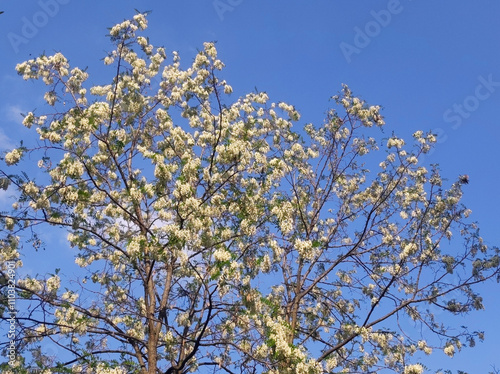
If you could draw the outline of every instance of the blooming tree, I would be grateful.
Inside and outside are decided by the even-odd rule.
[[[83,270],[77,278],[54,274],[19,279],[16,285],[18,304],[16,345],[19,356],[3,368],[15,371],[35,364],[45,372],[175,374],[194,372],[261,373],[362,373],[389,370],[399,373],[423,373],[424,367],[417,358],[440,348],[450,357],[464,346],[472,346],[483,333],[454,328],[448,317],[484,307],[473,286],[499,275],[499,250],[485,246],[474,223],[467,221],[470,211],[461,204],[463,177],[445,189],[437,167],[428,170],[417,161],[435,143],[435,136],[416,131],[412,147],[396,136],[381,140],[383,122],[378,106],[369,106],[345,87],[335,99],[337,110],[331,110],[321,127],[310,124],[297,131],[291,127],[300,117],[292,105],[271,102],[264,92],[255,92],[230,103],[231,86],[218,77],[223,66],[212,43],[206,43],[189,68],[183,69],[175,52],[169,65],[165,49],[153,47],[141,33],[148,26],[145,14],[139,14],[109,30],[115,48],[103,59],[114,74],[110,84],[88,87],[88,72],[71,66],[61,53],[30,60],[16,66],[23,79],[42,79],[47,87],[48,114],[27,113],[22,124],[35,128],[40,140],[34,145],[23,145],[5,154],[0,185],[17,195],[11,211],[1,213],[0,255],[4,277],[8,260],[21,269],[26,239],[39,246],[38,232],[47,225],[66,229],[69,244],[79,250],[75,261]],[[13,171],[37,160],[41,178]],[[53,358],[41,349],[46,340],[58,345],[63,353]]]

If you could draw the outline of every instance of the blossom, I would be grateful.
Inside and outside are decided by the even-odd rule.
[[[23,122],[23,125],[29,128],[31,127],[34,122],[35,118],[34,114],[32,112],[28,112],[28,113],[24,118],[22,124]]]
[[[36,293],[41,291],[43,288],[43,286],[41,282],[34,278],[28,278],[24,279],[19,279],[18,284],[22,287],[24,287],[29,290]]]
[[[5,161],[7,165],[13,165],[17,164],[20,160],[22,156],[22,151],[18,149],[15,149],[5,155]]]
[[[75,302],[79,295],[71,291],[66,291],[65,293],[61,295],[61,299],[67,301],[71,303]]]
[[[56,275],[53,276],[46,280],[46,283],[47,291],[51,293],[52,293],[56,292],[59,288],[61,283],[60,278]]]
[[[111,56],[106,56],[104,59],[104,64],[106,65],[110,65],[114,62],[114,58]]]
[[[15,220],[9,217],[8,217],[6,218],[5,219],[5,227],[9,230],[13,230],[13,229],[15,225]]]
[[[399,255],[400,259],[404,259],[412,255],[417,251],[418,247],[418,246],[416,243],[412,242],[409,243],[408,243],[403,246],[401,251]]]
[[[44,98],[47,103],[52,106],[54,105],[57,99],[57,96],[55,92],[54,91],[50,91],[46,93],[45,92]]]
[[[444,349],[444,352],[447,356],[452,357],[453,357],[455,352],[455,348],[454,345],[450,344],[447,344]]]
[[[418,348],[424,352],[424,353],[428,355],[432,353],[432,348],[427,345],[426,341],[422,340],[421,339],[418,343]]]
[[[136,22],[140,29],[144,29],[143,30],[147,28],[147,20],[144,14],[136,14],[133,18],[134,21]]]
[[[295,240],[294,245],[295,249],[297,250],[301,257],[308,260],[312,260],[315,256],[317,251],[313,248],[312,242],[309,240],[303,240],[299,238]]]
[[[214,253],[214,258],[218,261],[219,261],[223,262],[228,261],[231,259],[231,255],[230,252],[229,252],[223,248],[218,248]]]
[[[404,370],[404,374],[422,374],[424,370],[423,366],[420,364],[415,364],[411,365],[405,366]]]
[[[400,148],[405,144],[404,140],[395,137],[391,137],[388,141],[387,143],[387,147],[390,148],[395,147],[399,149]]]

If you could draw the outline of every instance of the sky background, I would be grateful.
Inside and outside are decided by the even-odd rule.
[[[499,218],[500,204],[498,189],[500,182],[500,2],[493,0],[376,0],[368,1],[346,0],[289,1],[281,0],[244,0],[124,1],[68,0],[0,1],[0,78],[0,151],[15,147],[21,138],[34,135],[22,127],[20,113],[39,108],[43,111],[42,84],[23,81],[14,71],[15,64],[44,53],[49,54],[60,51],[69,59],[72,66],[89,67],[91,84],[102,84],[111,78],[112,70],[103,68],[102,59],[111,46],[106,36],[107,28],[135,14],[134,9],[150,10],[148,34],[154,46],[164,45],[167,52],[178,50],[185,67],[206,41],[216,41],[220,57],[226,65],[223,76],[234,89],[233,99],[256,89],[268,92],[272,101],[284,101],[295,105],[302,115],[301,123],[321,123],[331,103],[328,99],[340,91],[342,82],[348,84],[354,93],[373,105],[382,105],[386,123],[385,131],[388,137],[392,132],[407,138],[416,130],[433,130],[438,136],[438,143],[434,152],[426,157],[423,164],[439,163],[444,177],[452,183],[461,173],[470,175],[470,184],[465,187],[464,203],[473,211],[473,219],[478,221],[487,244],[500,244]],[[464,322],[473,329],[486,330],[486,341],[472,350],[466,349],[452,359],[439,354],[428,360],[429,366],[446,369],[462,369],[470,373],[486,373],[495,365],[500,369],[500,285],[491,283],[482,288],[486,310],[469,315]],[[53,255],[70,261],[74,253],[53,251]],[[38,259],[41,265],[49,265],[54,258]],[[1,193],[0,205],[6,206],[8,195]]]

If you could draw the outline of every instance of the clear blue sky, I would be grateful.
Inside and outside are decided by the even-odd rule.
[[[151,11],[148,34],[155,45],[164,45],[167,51],[178,50],[184,62],[189,63],[204,41],[216,41],[220,56],[226,64],[225,77],[239,96],[257,88],[267,92],[272,100],[290,102],[300,110],[303,122],[321,122],[329,103],[328,99],[339,91],[342,83],[347,83],[353,91],[371,103],[383,105],[387,124],[386,133],[395,132],[406,137],[418,129],[433,130],[439,134],[437,149],[424,163],[440,163],[444,176],[452,180],[461,174],[470,174],[470,184],[466,187],[465,202],[482,228],[482,234],[489,245],[500,244],[499,218],[500,200],[498,189],[500,182],[500,2],[492,0],[399,0],[318,0],[314,1],[256,0],[112,1],[42,0],[0,1],[0,70],[0,149],[12,148],[27,132],[21,129],[19,113],[43,107],[39,85],[24,82],[14,71],[15,64],[43,53],[64,52],[73,66],[88,67],[92,83],[103,83],[107,73],[100,60],[110,48],[105,29],[134,14],[134,8]],[[500,367],[498,353],[500,346],[500,285],[484,287],[486,311],[473,314],[464,321],[475,329],[486,329],[486,342],[451,359],[438,355],[432,365],[446,369],[461,368],[471,373],[485,373],[495,364]],[[5,202],[6,194],[0,194],[0,203]]]

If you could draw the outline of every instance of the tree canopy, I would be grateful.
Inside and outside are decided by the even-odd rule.
[[[387,136],[379,106],[371,106],[343,86],[322,124],[297,127],[301,117],[292,104],[271,102],[266,92],[253,92],[232,102],[232,88],[221,76],[224,65],[218,58],[214,43],[205,43],[190,66],[184,69],[176,52],[168,58],[164,48],[155,48],[142,33],[147,27],[146,15],[140,13],[109,30],[114,49],[103,59],[111,74],[110,83],[88,87],[89,72],[71,66],[63,54],[44,55],[17,65],[17,72],[27,80],[42,80],[46,86],[47,113],[26,113],[22,125],[35,128],[40,140],[27,141],[4,155],[5,166],[0,171],[0,186],[16,195],[10,212],[1,212],[0,254],[2,277],[8,278],[9,262],[17,268],[16,360],[2,364],[5,372],[20,372],[33,365],[47,372],[177,374],[190,372],[263,373],[366,373],[370,372],[423,373],[425,364],[418,357],[441,349],[449,356],[483,338],[483,332],[455,326],[450,316],[484,308],[474,286],[499,275],[499,252],[483,243],[476,224],[468,218],[471,212],[461,204],[462,190],[468,179],[461,175],[447,187],[436,165],[429,170],[418,162],[436,140],[434,134],[416,131],[411,145],[395,135]],[[76,279],[63,272],[24,277],[21,262],[29,249],[22,245],[27,241],[40,247],[39,232],[50,226],[66,229],[68,243],[79,250],[75,260],[82,272]],[[55,342],[65,352],[59,357],[46,356],[41,349],[45,341]],[[10,318],[6,282],[2,283],[2,318]],[[34,161],[40,173],[29,173],[33,168]],[[42,249],[33,256],[44,256]]]

